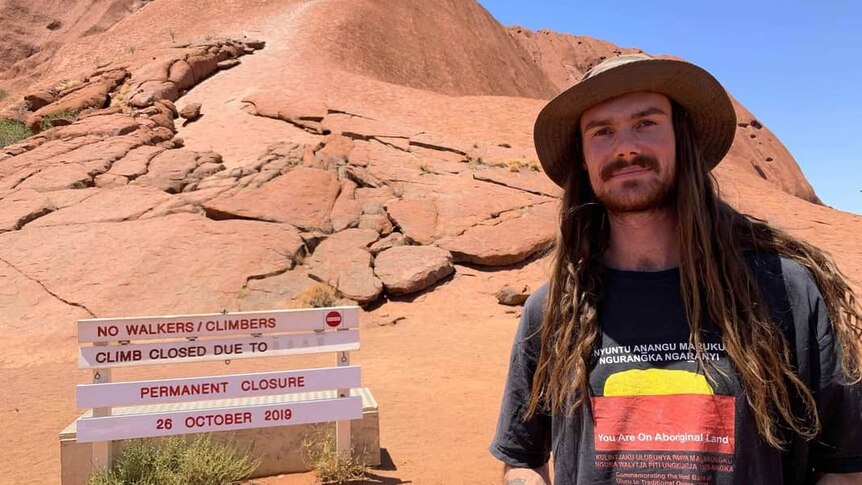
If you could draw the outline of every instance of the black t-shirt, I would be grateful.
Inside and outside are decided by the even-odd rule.
[[[607,270],[599,311],[601,336],[594,353],[594,366],[590,373],[591,399],[573,416],[536,416],[526,422],[522,419],[527,405],[540,344],[539,330],[548,286],[541,287],[526,303],[515,340],[497,431],[489,451],[497,458],[514,467],[540,468],[553,453],[555,484],[685,485],[696,484],[812,484],[819,473],[862,472],[862,387],[845,385],[825,304],[810,274],[795,262],[770,255],[757,254],[748,258],[774,322],[781,327],[792,347],[792,358],[800,376],[815,396],[823,431],[811,442],[790,434],[791,441],[784,452],[771,447],[760,437],[737,376],[718,335],[708,321],[703,323],[708,332],[703,344],[706,357],[713,366],[702,372],[689,345],[689,328],[681,298],[679,271],[641,272]]]

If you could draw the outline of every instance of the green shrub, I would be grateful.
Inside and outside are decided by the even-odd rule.
[[[201,434],[188,441],[180,437],[172,437],[164,439],[145,439],[133,441],[124,451],[110,471],[103,470],[91,476],[87,485],[224,485],[233,484],[246,479],[258,467],[259,461],[239,452],[233,447],[226,444],[213,442],[210,434]]]
[[[71,123],[77,119],[78,113],[73,110],[65,110],[58,112],[49,114],[43,117],[40,123],[40,131],[44,131],[53,127],[55,120],[65,120]]]
[[[0,147],[2,147],[16,143],[33,135],[30,129],[22,122],[4,119],[0,118]]]

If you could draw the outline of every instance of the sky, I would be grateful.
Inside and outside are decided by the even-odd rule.
[[[683,0],[588,2],[572,0],[478,0],[503,25],[520,25],[533,30],[544,28],[558,32],[589,36],[609,41],[619,46],[640,48],[651,54],[673,54],[684,58],[708,70],[747,108],[784,143],[823,202],[837,209],[862,215],[862,1],[853,0],[719,1]]]

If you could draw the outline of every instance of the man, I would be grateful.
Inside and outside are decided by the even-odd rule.
[[[538,115],[534,135],[537,152],[546,174],[564,190],[551,280],[527,301],[516,336],[496,436],[489,450],[505,464],[504,481],[507,485],[551,484],[548,462],[552,455],[555,484],[862,484],[862,319],[853,292],[834,264],[817,249],[758,220],[740,214],[719,199],[710,171],[729,151],[737,125],[729,95],[709,73],[687,62],[628,54],[605,61],[587,72],[581,81],[552,100]]]

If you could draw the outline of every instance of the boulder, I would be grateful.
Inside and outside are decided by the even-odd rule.
[[[220,70],[226,70],[237,66],[241,63],[239,59],[227,59],[217,63],[217,68]]]
[[[201,114],[201,103],[196,102],[185,105],[180,111],[178,115],[182,118],[191,121],[197,120]]]
[[[131,106],[138,108],[145,108],[152,105],[158,100],[167,99],[171,101],[176,101],[179,97],[179,91],[175,83],[168,81],[145,81],[136,87],[137,88],[128,101]]]
[[[528,285],[521,285],[517,287],[513,287],[509,285],[505,285],[496,292],[495,296],[500,304],[511,306],[519,306],[523,305],[531,294],[530,289]]]
[[[552,219],[547,218],[543,213],[553,213],[553,204],[541,204],[550,208],[525,213],[520,217],[503,221],[495,225],[477,225],[468,229],[458,237],[441,239],[437,244],[452,253],[455,262],[471,263],[486,266],[505,266],[518,263],[546,248],[553,242],[556,236],[556,230]]]
[[[369,249],[373,256],[392,247],[403,246],[409,244],[403,234],[397,232],[393,232],[384,238],[379,240],[370,246]]]
[[[199,164],[197,153],[189,150],[180,149],[160,151],[149,163],[147,173],[136,179],[135,184],[151,186],[169,193],[180,193],[187,182],[186,178]]]
[[[24,96],[24,100],[28,103],[31,111],[36,111],[56,101],[56,94],[55,94],[49,90],[41,90],[29,93]]]
[[[432,246],[400,246],[390,248],[378,254],[374,261],[374,272],[383,283],[388,293],[398,295],[414,293],[426,289],[454,272],[451,254],[443,249]]]
[[[382,236],[387,236],[392,232],[393,228],[392,224],[386,214],[361,214],[358,227],[364,229],[372,229],[378,232]]]
[[[189,64],[184,60],[178,60],[170,65],[168,79],[176,85],[177,89],[181,91],[191,89],[195,84],[194,74]]]
[[[337,232],[350,227],[354,227],[358,226],[360,217],[362,212],[362,202],[354,198],[357,185],[351,180],[343,180],[341,183],[341,190],[333,206],[330,216],[333,231]]]
[[[305,261],[311,268],[309,276],[318,281],[326,283],[334,287],[346,297],[361,304],[367,304],[376,300],[383,291],[383,284],[375,275],[371,267],[372,257],[368,247],[378,239],[377,231],[353,228],[334,234],[319,244],[310,258]]]

